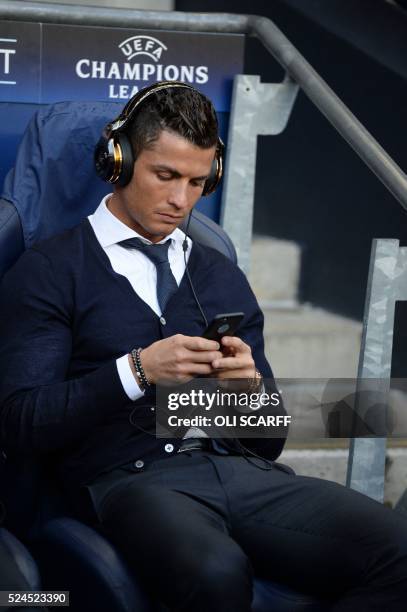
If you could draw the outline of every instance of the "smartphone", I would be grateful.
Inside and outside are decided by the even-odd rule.
[[[240,323],[244,316],[244,312],[231,313],[219,314],[215,316],[202,335],[203,337],[211,340],[215,340],[219,342],[222,337],[226,335],[229,336],[233,336],[237,330]]]

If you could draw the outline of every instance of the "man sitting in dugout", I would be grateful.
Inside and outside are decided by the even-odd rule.
[[[222,312],[242,311],[246,314],[236,335],[217,342],[201,337],[206,325],[185,272],[184,249],[185,234],[177,227],[191,212],[199,197],[215,188],[222,150],[213,103],[192,87],[176,82],[159,84],[140,92],[103,136],[96,152],[98,174],[114,184],[113,193],[104,198],[94,213],[72,229],[29,248],[4,278],[1,293],[0,399],[3,446],[14,452],[53,453],[60,479],[74,496],[87,486],[99,523],[150,590],[174,612],[250,612],[254,574],[311,594],[332,598],[334,611],[405,611],[407,586],[407,527],[400,516],[364,495],[329,481],[299,475],[275,462],[283,447],[282,439],[211,441],[198,429],[187,430],[183,440],[155,438],[154,387],[157,380],[182,383],[203,375],[221,379],[247,379],[250,389],[262,387],[261,377],[272,380],[272,372],[264,354],[263,316],[243,273],[221,254],[187,238],[185,256],[197,298],[207,321]],[[123,165],[114,162],[119,148],[123,156]]]

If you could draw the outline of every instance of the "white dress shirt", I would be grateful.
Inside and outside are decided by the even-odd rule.
[[[156,290],[157,278],[156,267],[152,261],[139,250],[127,249],[119,245],[120,241],[136,237],[149,244],[152,242],[140,235],[118,219],[108,208],[107,203],[112,194],[107,194],[94,213],[88,217],[97,239],[109,258],[114,271],[126,277],[137,294],[143,301],[147,303],[159,317],[162,313],[158,303]],[[179,286],[185,270],[184,253],[182,247],[185,236],[183,231],[177,228],[172,233],[165,237],[160,243],[172,239],[168,252],[170,267]],[[134,401],[140,398],[144,393],[140,388],[133,374],[126,354],[116,361],[119,376],[124,389],[129,398]],[[185,256],[188,260],[193,242],[188,237],[188,249]]]

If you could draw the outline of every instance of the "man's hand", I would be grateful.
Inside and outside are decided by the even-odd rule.
[[[220,346],[218,342],[199,337],[192,337],[178,334],[156,342],[141,351],[140,357],[146,378],[151,384],[164,383],[185,383],[197,376],[204,376],[213,374],[212,363],[222,358],[222,354],[219,350]]]
[[[212,363],[213,371],[212,375],[219,379],[253,379],[255,375],[255,364],[251,352],[251,348],[238,337],[224,336],[221,340],[223,353],[220,358],[216,358]]]

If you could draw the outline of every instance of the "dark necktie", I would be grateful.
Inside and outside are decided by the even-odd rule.
[[[178,286],[171,270],[168,258],[168,249],[171,242],[171,238],[162,244],[148,244],[137,238],[131,238],[117,243],[127,249],[137,249],[143,253],[153,262],[156,267],[157,273],[157,298],[162,314],[168,302],[172,296],[177,291]]]

